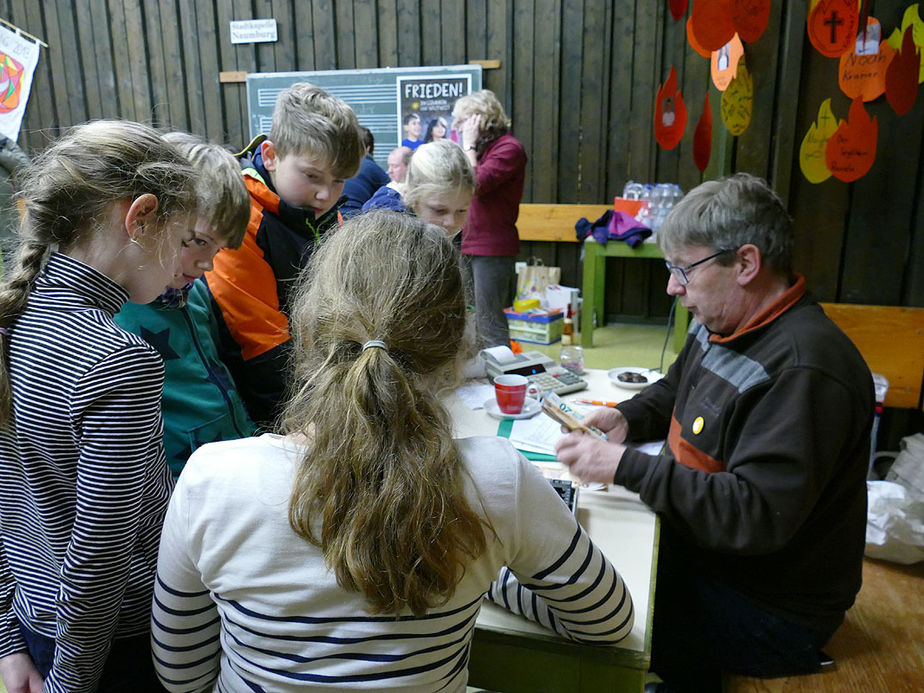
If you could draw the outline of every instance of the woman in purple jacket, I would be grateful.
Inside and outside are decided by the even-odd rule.
[[[476,173],[476,188],[462,236],[462,252],[469,260],[474,294],[478,335],[483,347],[509,344],[509,334],[504,309],[512,304],[515,288],[515,260],[520,248],[516,222],[523,191],[527,158],[522,144],[509,133],[511,122],[495,94],[489,90],[482,90],[460,98],[453,109],[453,128],[459,133],[460,143]]]

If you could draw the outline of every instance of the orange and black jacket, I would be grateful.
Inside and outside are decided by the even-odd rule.
[[[287,363],[289,355],[289,301],[296,279],[326,231],[337,224],[339,203],[321,217],[289,205],[276,194],[259,152],[259,145],[265,138],[257,137],[240,156],[244,180],[251,197],[250,221],[241,247],[237,250],[223,249],[214,259],[214,269],[205,276],[221,322],[222,356],[232,373],[252,419],[259,425],[266,426],[273,422],[284,399]]]

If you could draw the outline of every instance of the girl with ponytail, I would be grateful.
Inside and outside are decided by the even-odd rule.
[[[484,595],[579,642],[609,644],[627,636],[633,624],[632,603],[622,580],[540,473],[501,437],[455,439],[441,397],[454,385],[465,346],[465,304],[459,254],[443,229],[406,214],[377,211],[351,218],[324,243],[301,280],[292,316],[293,360],[291,395],[281,423],[283,434],[205,445],[190,457],[168,509],[161,544],[152,623],[155,665],[168,690],[288,690],[296,687],[465,692],[468,647]]]

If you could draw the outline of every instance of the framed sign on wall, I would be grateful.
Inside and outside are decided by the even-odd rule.
[[[445,137],[451,137],[448,127],[453,106],[458,97],[482,89],[482,67],[478,65],[443,66],[264,73],[247,74],[247,90],[250,137],[269,133],[274,105],[280,91],[295,82],[304,81],[317,85],[346,101],[355,111],[360,123],[371,130],[376,140],[375,158],[384,168],[389,152],[410,137],[405,123],[417,119],[419,128],[411,123],[412,141],[422,142],[431,123],[438,128],[440,118],[446,123]]]

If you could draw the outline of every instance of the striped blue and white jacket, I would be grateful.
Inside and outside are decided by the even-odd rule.
[[[546,480],[505,439],[484,437],[458,440],[465,464],[466,493],[474,509],[490,520],[496,535],[489,533],[486,551],[469,564],[450,601],[420,617],[371,615],[362,594],[341,589],[319,549],[294,533],[288,522],[289,497],[301,450],[285,438],[268,436],[203,445],[190,458],[171,501],[162,536],[152,621],[155,667],[169,691],[291,691],[295,689],[465,692],[469,649],[477,615],[484,596],[583,644],[612,644],[629,635],[633,622],[632,600],[620,575],[596,547]]]
[[[160,356],[141,338],[119,329],[111,319],[129,296],[125,290],[101,273],[65,255],[55,253],[37,279],[26,309],[11,330],[9,357],[14,419],[0,434],[0,657],[26,650],[16,623],[56,640],[55,663],[45,685],[45,691],[76,693],[95,690],[112,639],[147,633],[159,533],[173,483],[164,459],[160,407],[163,367]]]

